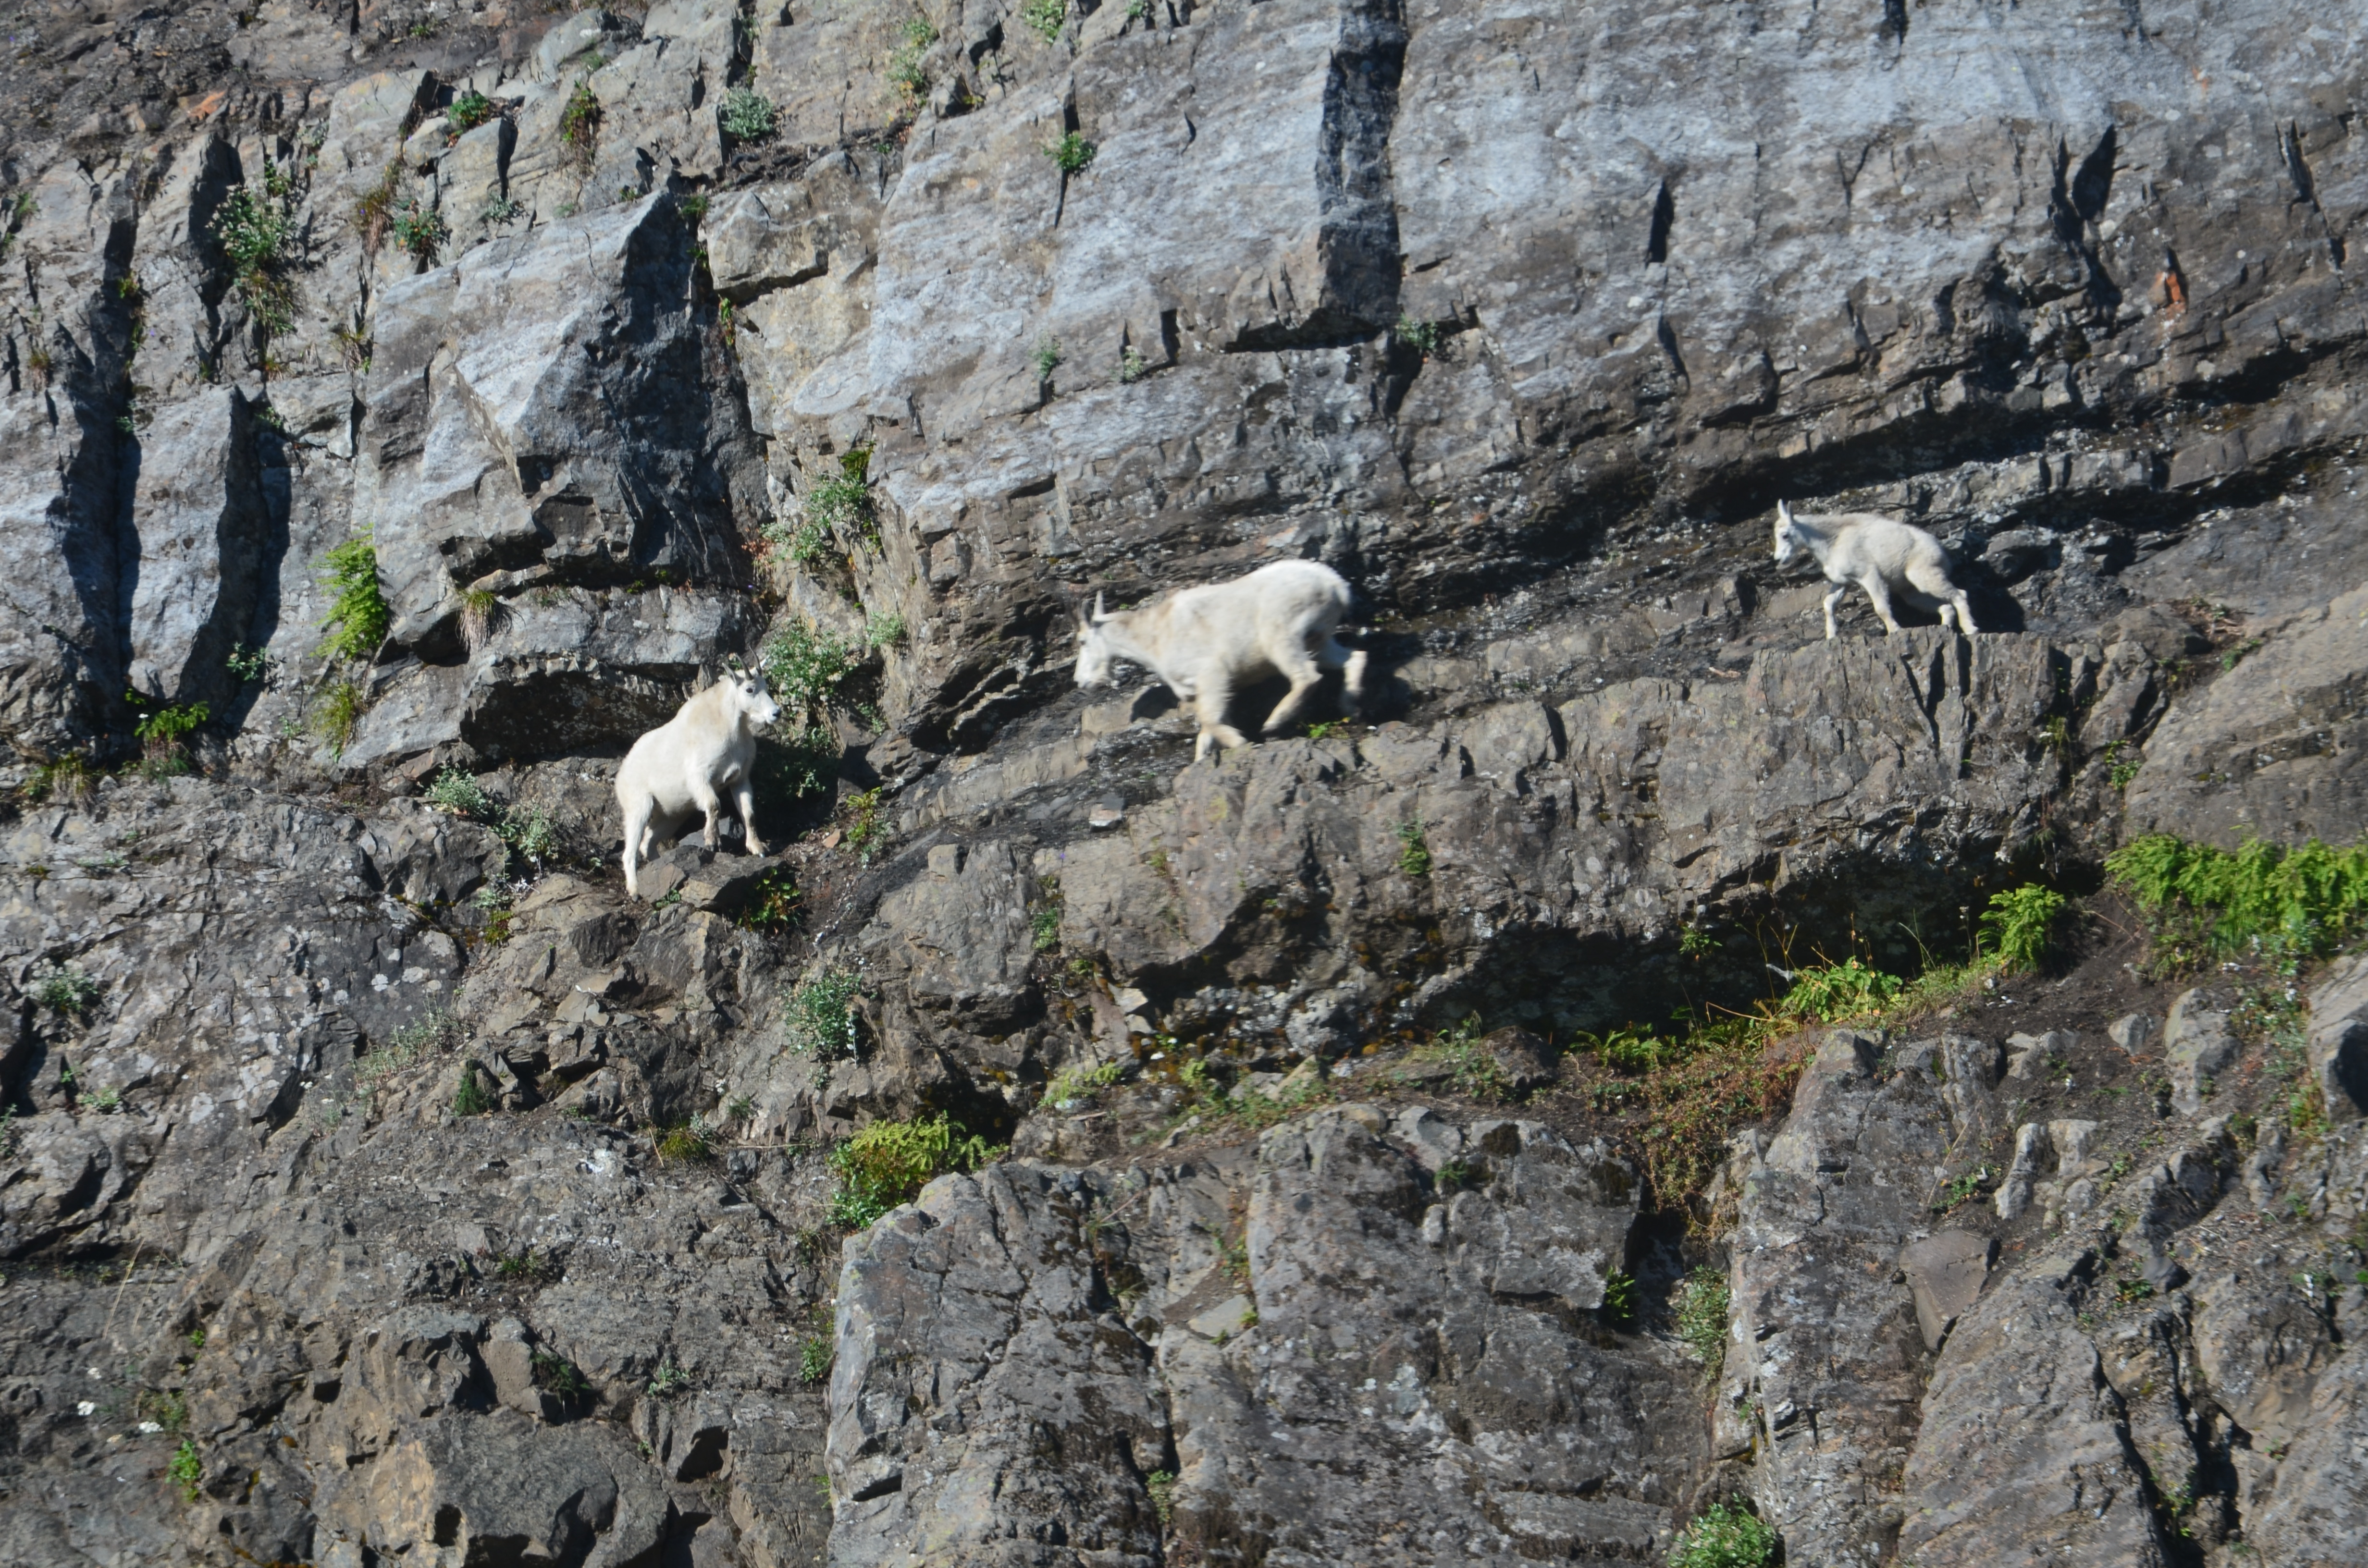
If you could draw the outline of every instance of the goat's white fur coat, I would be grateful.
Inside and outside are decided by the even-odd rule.
[[[1932,535],[1920,528],[1874,514],[1794,515],[1786,502],[1779,501],[1775,532],[1775,561],[1788,565],[1803,549],[1813,554],[1832,587],[1824,600],[1826,636],[1836,637],[1835,608],[1853,584],[1864,591],[1890,635],[1900,631],[1891,606],[1894,594],[1918,608],[1937,610],[1941,624],[1969,635],[1976,631],[1967,596],[1952,583],[1945,550]]]
[[[1125,659],[1152,670],[1181,700],[1194,703],[1199,722],[1195,760],[1206,756],[1212,744],[1233,748],[1249,744],[1240,731],[1224,722],[1225,710],[1236,687],[1278,672],[1291,682],[1290,691],[1264,722],[1265,733],[1275,733],[1292,720],[1325,670],[1343,671],[1347,705],[1353,711],[1361,695],[1367,654],[1341,646],[1335,634],[1351,605],[1350,588],[1337,572],[1318,562],[1287,560],[1266,566],[1231,582],[1178,590],[1141,609],[1105,614],[1099,595],[1091,617],[1079,613],[1076,682],[1082,687],[1110,685],[1113,659]]]
[[[688,699],[670,721],[636,740],[619,769],[615,785],[624,821],[623,868],[629,893],[638,897],[638,869],[655,838],[674,835],[694,812],[705,813],[703,844],[714,849],[724,790],[732,791],[749,854],[766,853],[754,824],[753,776],[757,732],[778,721],[780,710],[757,674],[738,668],[736,659],[721,679]]]

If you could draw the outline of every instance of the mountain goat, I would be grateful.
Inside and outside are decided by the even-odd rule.
[[[1883,516],[1863,513],[1795,517],[1787,503],[1780,500],[1774,537],[1776,563],[1787,566],[1804,549],[1814,556],[1832,587],[1824,600],[1826,636],[1836,638],[1835,608],[1853,583],[1865,592],[1890,635],[1900,631],[1891,607],[1895,593],[1919,608],[1937,609],[1941,623],[1970,636],[1976,630],[1966,594],[1952,585],[1943,547],[1929,531]]]
[[[752,774],[757,747],[757,732],[777,722],[781,710],[757,675],[745,669],[734,656],[720,680],[691,697],[666,723],[640,736],[617,771],[616,789],[624,822],[623,868],[629,893],[638,896],[637,871],[655,838],[675,835],[694,811],[705,812],[704,845],[712,849],[717,846],[717,824],[724,790],[732,790],[749,854],[766,853],[755,829]]]
[[[1179,700],[1194,702],[1200,724],[1194,759],[1205,757],[1213,743],[1232,749],[1249,744],[1242,733],[1224,722],[1235,686],[1277,672],[1287,677],[1292,688],[1264,722],[1264,732],[1273,733],[1291,722],[1325,670],[1344,671],[1347,706],[1353,712],[1361,695],[1367,654],[1340,646],[1334,633],[1350,608],[1350,588],[1337,572],[1316,562],[1287,561],[1269,564],[1232,582],[1177,591],[1141,609],[1106,614],[1099,594],[1091,616],[1079,612],[1076,681],[1080,687],[1112,685],[1111,662],[1121,657],[1148,668],[1168,686]]]

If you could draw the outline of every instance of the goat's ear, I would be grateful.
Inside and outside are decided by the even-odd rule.
[[[1780,527],[1787,528],[1793,527],[1793,517],[1788,501],[1780,499],[1777,505],[1777,511]]]
[[[1109,619],[1104,606],[1104,595],[1098,590],[1095,599],[1092,619],[1098,623]]]
[[[727,655],[724,665],[726,669],[735,675],[744,673],[745,667],[741,656],[734,653]]]

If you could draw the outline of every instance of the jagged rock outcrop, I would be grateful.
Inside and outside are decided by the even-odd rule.
[[[1707,1194],[1654,1190],[1667,1136],[1568,1046],[1579,1032],[1751,1006],[1812,958],[1853,953],[1897,972],[1961,956],[1987,892],[2043,874],[2064,884],[2127,835],[2354,839],[2368,536],[2355,526],[2366,78],[2332,7],[1544,9],[1488,0],[775,6],[131,6],[19,17],[0,78],[0,1562],[1042,1562],[1656,1560],[1704,1506],[1747,1498],[1798,1562],[2358,1561],[2362,1088],[2357,969],[2156,979],[2134,947],[1962,1000],[1929,1027],[1771,1042],[1767,1106]],[[1326,560],[1353,582],[1376,693],[1362,719],[1197,764],[1163,694],[1072,694],[1069,603],[1215,578],[1282,556]],[[822,726],[765,765],[781,857],[674,852],[634,902],[615,875],[614,757],[723,664],[799,621],[865,649]],[[1985,633],[1819,636],[1820,589],[1767,562],[1776,498],[1894,509],[1944,539]],[[829,1141],[928,1107],[1019,1149],[840,1239]],[[370,544],[387,635],[333,655],[327,552]],[[1713,1264],[1733,1293],[1717,1364],[1673,1337],[1679,1275]],[[816,982],[852,988],[853,1051],[785,1015]],[[1404,1049],[1476,1014],[1456,1066]],[[484,791],[419,799],[447,767]]]

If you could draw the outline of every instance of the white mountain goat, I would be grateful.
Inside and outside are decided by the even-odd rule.
[[[642,735],[632,745],[616,775],[616,790],[624,819],[623,868],[629,892],[638,897],[637,870],[655,838],[675,835],[695,811],[705,813],[703,844],[712,850],[717,844],[717,824],[725,790],[732,790],[749,854],[766,853],[755,829],[752,774],[757,750],[757,732],[777,722],[781,710],[757,674],[744,669],[734,656],[720,680],[691,697],[666,723]]]
[[[1264,731],[1272,734],[1291,722],[1325,670],[1345,671],[1346,704],[1353,712],[1361,696],[1367,654],[1339,645],[1334,633],[1350,608],[1350,588],[1337,572],[1316,562],[1287,561],[1270,564],[1232,582],[1177,591],[1141,609],[1105,614],[1099,594],[1090,618],[1079,612],[1076,681],[1080,687],[1112,685],[1112,660],[1125,659],[1153,671],[1180,699],[1195,703],[1200,726],[1194,758],[1205,757],[1213,743],[1232,749],[1249,744],[1242,733],[1224,722],[1225,710],[1235,687],[1277,672],[1288,678],[1292,688],[1265,721]]]
[[[1890,635],[1901,631],[1891,609],[1895,593],[1918,608],[1936,609],[1941,623],[1970,636],[1976,630],[1966,595],[1952,584],[1943,546],[1927,530],[1878,515],[1862,513],[1795,517],[1788,504],[1780,500],[1774,537],[1776,563],[1787,566],[1804,550],[1814,556],[1832,587],[1824,600],[1826,636],[1836,638],[1835,608],[1853,583],[1865,592]]]

